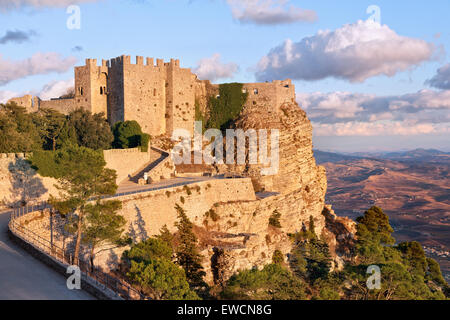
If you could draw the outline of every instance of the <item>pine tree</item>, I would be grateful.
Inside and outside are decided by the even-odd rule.
[[[201,262],[203,258],[199,252],[197,246],[197,238],[193,231],[193,224],[188,218],[183,208],[177,204],[175,208],[178,213],[178,221],[175,225],[178,229],[179,243],[176,250],[177,263],[185,270],[188,281],[192,288],[199,289],[205,287],[206,285],[202,278],[206,275],[203,269]]]

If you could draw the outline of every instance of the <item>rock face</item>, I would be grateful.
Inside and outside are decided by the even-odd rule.
[[[207,257],[205,267],[208,271],[208,282],[222,282],[239,270],[261,267],[271,262],[275,250],[281,251],[287,259],[292,247],[289,235],[300,231],[308,225],[310,217],[314,218],[316,233],[329,242],[336,268],[342,264],[340,243],[353,232],[350,221],[338,221],[331,208],[325,207],[325,197],[327,186],[325,168],[316,165],[312,149],[312,126],[305,113],[296,103],[282,105],[278,112],[257,105],[245,107],[236,123],[236,127],[244,130],[255,129],[279,130],[279,169],[277,174],[268,176],[261,175],[262,165],[222,165],[215,168],[220,172],[233,172],[251,177],[256,190],[269,192],[269,196],[255,201],[247,201],[223,203],[216,204],[212,209],[216,213],[214,221],[210,216],[205,223],[205,228],[215,240],[222,240],[220,245],[207,247],[203,253]],[[274,213],[280,214],[281,228],[271,226],[268,221]],[[341,227],[332,227],[338,224]]]

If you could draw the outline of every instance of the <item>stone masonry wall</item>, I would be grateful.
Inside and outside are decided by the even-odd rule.
[[[129,175],[132,176],[140,169],[142,168],[151,161],[151,156],[150,147],[148,152],[143,152],[138,148],[133,148],[131,149],[120,149],[104,150],[103,153],[107,168],[116,170],[117,176],[116,183],[119,184],[124,181],[128,179]]]
[[[36,171],[30,167],[29,163],[26,161],[25,154],[12,154],[0,154],[0,207],[17,207],[24,204],[34,204],[41,201],[47,200],[50,193],[54,194],[58,194],[58,190],[55,188],[56,180],[51,178],[42,177],[36,173]]]

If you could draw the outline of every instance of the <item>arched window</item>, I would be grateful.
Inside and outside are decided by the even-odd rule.
[[[103,95],[103,87],[100,87],[100,95]]]

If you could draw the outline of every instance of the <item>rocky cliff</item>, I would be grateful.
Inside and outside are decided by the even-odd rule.
[[[352,221],[336,217],[332,209],[324,204],[327,187],[326,173],[324,168],[316,165],[312,148],[312,126],[305,112],[295,103],[283,105],[278,112],[256,105],[246,106],[235,123],[236,127],[244,130],[253,129],[279,130],[279,169],[277,175],[261,176],[262,165],[247,164],[243,165],[221,165],[214,168],[219,172],[232,172],[251,177],[255,188],[260,198],[254,201],[240,201],[216,204],[211,209],[212,214],[205,218],[203,229],[208,232],[198,232],[204,249],[205,261],[209,282],[220,282],[226,280],[234,273],[242,269],[259,268],[271,262],[275,250],[281,251],[287,260],[293,244],[289,236],[307,227],[311,216],[314,220],[316,233],[328,242],[334,260],[334,267],[339,268],[342,264],[342,259],[349,256],[349,249],[354,233],[354,225]],[[269,225],[269,220],[273,214],[279,214],[281,228]]]

